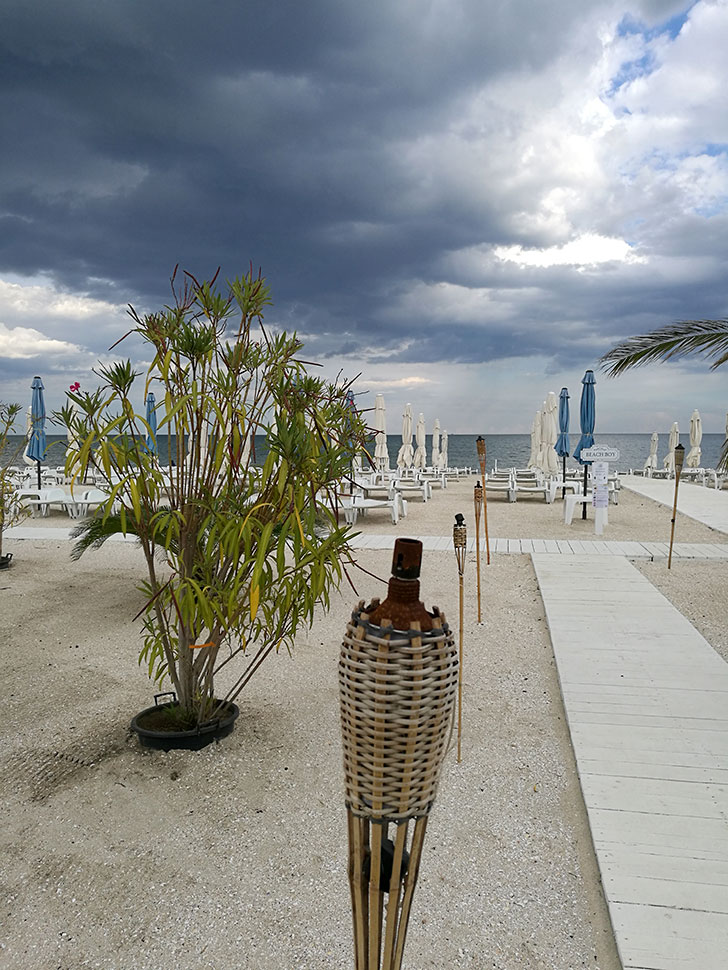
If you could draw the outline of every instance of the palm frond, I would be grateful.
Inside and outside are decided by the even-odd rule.
[[[723,473],[728,473],[728,437],[727,437],[723,444],[719,457],[717,467],[717,471]]]
[[[78,540],[72,548],[70,556],[75,562],[89,549],[100,549],[107,539],[114,535],[122,532],[121,517],[117,514],[112,514],[104,521],[103,516],[95,516],[85,519],[74,527],[71,531],[70,538]],[[127,533],[133,532],[133,524],[129,518],[127,522]]]
[[[696,354],[702,354],[714,360],[710,369],[715,369],[728,361],[728,319],[704,320],[681,321],[648,333],[632,337],[617,345],[600,358],[600,365],[609,377],[615,377],[630,368],[651,362]]]

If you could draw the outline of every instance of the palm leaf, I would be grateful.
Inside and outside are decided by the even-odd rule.
[[[617,345],[600,358],[600,364],[609,377],[617,376],[630,368],[651,362],[701,353],[713,361],[710,369],[715,369],[728,361],[728,319],[711,320],[682,321],[648,333],[632,337]]]
[[[74,527],[71,531],[70,538],[78,540],[72,548],[71,553],[71,559],[78,560],[89,549],[100,549],[108,538],[123,531],[120,514],[114,513],[104,520],[102,516],[95,516],[85,519]],[[128,518],[126,529],[127,533],[134,533],[133,524]]]

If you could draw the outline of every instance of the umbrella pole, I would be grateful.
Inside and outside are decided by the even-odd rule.
[[[584,466],[584,475],[583,490],[584,496],[585,498],[587,493],[588,471],[588,466],[586,463]],[[587,503],[582,501],[582,519],[586,520],[587,516]]]
[[[671,569],[671,564],[674,536],[677,507],[678,493],[678,487],[684,460],[684,447],[681,445],[677,445],[674,451],[675,483],[673,511],[671,522],[671,531],[668,564],[667,568]]]
[[[566,457],[564,454],[563,459],[562,479],[564,486],[562,489],[562,500],[566,499],[565,498],[565,494],[566,490],[565,486],[566,480]]]
[[[39,460],[37,463],[37,484],[38,490],[41,490],[41,463]]]
[[[463,514],[456,514],[456,523],[453,529],[453,541],[459,578],[459,658],[458,681],[458,715],[457,738],[457,763],[461,763],[462,710],[462,690],[464,615],[464,574],[467,540],[467,533]]]

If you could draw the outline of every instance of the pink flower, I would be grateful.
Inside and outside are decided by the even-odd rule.
[[[74,382],[76,383],[70,385],[69,389],[73,392],[77,392],[80,388],[80,383],[78,382]]]

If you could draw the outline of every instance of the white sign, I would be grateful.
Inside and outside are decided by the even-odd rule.
[[[593,495],[592,504],[595,509],[604,509],[608,508],[608,485],[595,484],[593,488]]]
[[[609,466],[607,462],[595,462],[592,466],[591,471],[592,481],[595,486],[607,485],[608,479],[608,474]]]
[[[581,450],[581,460],[586,462],[603,461],[617,461],[620,457],[620,453],[619,449],[595,445],[588,449]]]

